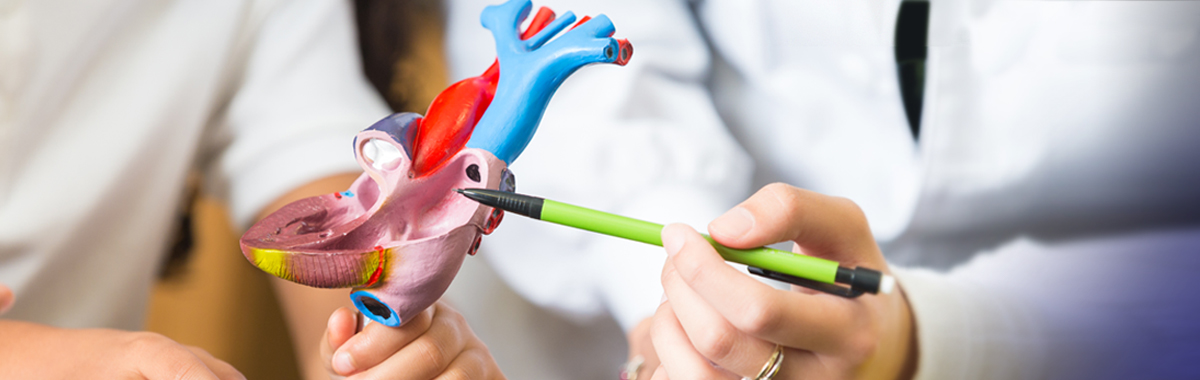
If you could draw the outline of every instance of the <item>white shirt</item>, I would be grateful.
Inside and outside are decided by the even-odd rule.
[[[1185,328],[1181,303],[1144,294],[1168,290],[1150,287],[1150,268],[1163,264],[1169,272],[1200,268],[1196,254],[1178,250],[1200,242],[1191,226],[1200,221],[1200,127],[1200,2],[933,1],[922,128],[918,141],[911,136],[902,110],[892,44],[899,2],[753,1],[644,2],[630,1],[546,1],[555,11],[608,15],[636,51],[628,67],[587,66],[568,79],[549,106],[537,135],[514,165],[519,191],[660,222],[684,221],[700,227],[764,183],[778,181],[852,199],[863,208],[886,255],[895,264],[928,269],[897,269],[917,317],[922,378],[1013,378],[1135,374],[1119,359],[1123,345],[1183,346],[1162,336]],[[534,304],[560,311],[580,322],[608,314],[627,328],[652,313],[660,297],[662,250],[519,218],[508,218],[480,251],[499,277]],[[478,13],[487,1],[463,0],[451,2],[448,44],[454,78],[476,75],[491,62],[491,38],[478,24]],[[1145,363],[1169,363],[1172,356],[1145,356]],[[1137,318],[1113,311],[1160,310]],[[1181,277],[1153,281],[1183,284]]]
[[[359,170],[349,147],[355,133],[388,113],[386,108],[361,76],[351,15],[346,2],[317,0],[283,1],[103,1],[0,1],[0,281],[12,287],[19,300],[5,317],[67,327],[141,328],[148,293],[160,264],[189,169],[198,167],[207,172],[207,188],[226,198],[238,223],[245,227],[263,206],[292,188],[331,174]]]

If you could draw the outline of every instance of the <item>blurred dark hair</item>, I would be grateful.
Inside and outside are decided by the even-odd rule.
[[[436,0],[355,0],[354,4],[364,73],[376,90],[385,97],[390,107],[395,111],[409,111],[423,113],[434,95],[445,86],[445,71],[441,51],[444,20],[441,2]]]

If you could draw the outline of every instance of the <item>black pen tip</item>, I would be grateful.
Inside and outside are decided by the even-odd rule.
[[[454,191],[468,198],[484,205],[538,219],[540,218],[541,210],[544,199],[510,192],[479,188],[461,188]]]

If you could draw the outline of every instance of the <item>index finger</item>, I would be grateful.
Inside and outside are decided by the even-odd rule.
[[[352,310],[346,307],[342,307],[337,309],[331,314],[327,324],[325,333],[322,338],[320,345],[320,354],[326,370],[332,371],[332,359],[335,352],[344,344],[362,329],[362,314],[356,310]]]

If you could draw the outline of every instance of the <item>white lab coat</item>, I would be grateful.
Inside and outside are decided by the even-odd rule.
[[[18,301],[5,317],[63,327],[141,329],[150,290],[161,265],[190,168],[205,168],[208,188],[225,199],[243,229],[265,205],[295,187],[329,175],[360,170],[349,146],[355,133],[388,113],[386,106],[362,76],[349,4],[325,0],[199,2],[0,0],[0,281],[14,289]]]
[[[1200,62],[1200,2],[933,1],[922,128],[916,143],[903,115],[892,45],[898,1],[632,1],[540,1],[559,12],[607,14],[636,51],[628,67],[588,66],[567,80],[551,103],[535,138],[514,165],[519,191],[661,222],[684,221],[698,227],[772,180],[853,199],[863,208],[915,311],[920,345],[920,378],[1020,378],[1110,376],[1180,376],[1180,358],[1197,358],[1195,349],[1176,355],[1130,355],[1126,347],[1185,348],[1187,340],[1162,338],[1197,333],[1184,318],[1188,298],[1148,283],[1181,284],[1189,270],[1199,268],[1200,231],[1187,227],[1200,221]],[[611,314],[626,329],[653,312],[662,293],[657,278],[663,259],[662,250],[510,216],[479,253],[504,282],[533,305],[555,310],[577,322]],[[522,338],[509,354],[502,338],[564,332],[562,328],[494,334],[481,327],[482,309],[462,308],[511,376],[526,378],[607,378],[613,372],[556,372],[588,361],[621,362],[621,352],[562,353],[538,339]],[[448,49],[454,80],[479,74],[492,60],[490,33],[478,26],[478,12],[490,1],[450,1]],[[460,277],[450,295],[461,304],[491,304],[465,288],[471,282]],[[485,325],[504,326],[495,318],[552,318],[529,311],[486,315]]]

